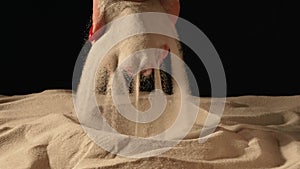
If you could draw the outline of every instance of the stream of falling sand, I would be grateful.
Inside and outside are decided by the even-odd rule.
[[[134,82],[135,80],[135,87],[134,92],[135,100],[135,104],[137,111],[139,111],[139,107],[140,87],[140,73],[138,73],[135,77]],[[154,72],[154,78],[155,86],[155,90],[158,89],[162,91],[161,78],[160,74],[160,70],[159,69],[155,69]],[[144,131],[139,130],[139,124],[140,123],[136,122],[135,127],[135,136],[141,136],[146,134],[148,133],[141,133]],[[136,120],[137,122],[139,118],[139,113],[137,113]]]
[[[135,104],[137,112],[139,111],[139,96],[140,92],[139,94],[140,90],[140,73],[136,73],[138,74],[136,75],[134,80],[135,82],[135,87],[134,91],[135,97]],[[138,129],[138,122],[137,122],[139,117],[139,113],[137,113],[136,117],[135,132],[135,136],[139,136],[140,134],[140,133]]]
[[[141,85],[142,71],[133,76],[132,93],[130,94],[128,85],[122,72],[118,72],[113,75],[109,76],[115,76],[117,82],[113,83],[113,79],[109,80],[107,86],[108,91],[106,94],[105,101],[100,104],[104,104],[102,113],[111,127],[116,130],[124,134],[133,136],[138,137],[147,137],[154,134],[165,131],[163,130],[170,126],[175,117],[176,113],[170,113],[175,112],[174,108],[170,108],[162,114],[160,118],[148,124],[140,123],[138,121],[140,118],[142,111],[146,111],[143,109],[147,109],[147,107],[148,103],[144,103],[146,100],[143,98],[144,96],[142,91],[140,91]],[[131,100],[131,104],[135,107],[136,111],[137,111],[135,119],[136,122],[130,122],[120,116],[118,111],[113,104],[114,104],[111,93],[113,91],[112,88],[116,89],[115,93],[120,94],[124,96],[129,94],[129,99]],[[160,69],[154,67],[153,71],[154,77],[154,92],[159,92],[155,90],[160,90],[160,92],[163,92],[162,87],[162,78],[160,73]],[[181,98],[176,95],[175,98]],[[150,106],[154,106],[150,102]],[[174,96],[171,98],[174,99]]]

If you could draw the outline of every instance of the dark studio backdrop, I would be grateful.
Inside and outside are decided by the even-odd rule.
[[[296,37],[297,30],[294,26],[298,23],[295,6],[290,0],[242,1],[219,1],[215,0],[205,1],[198,1],[182,0],[180,16],[194,24],[206,34],[216,48],[223,63],[227,79],[228,96],[251,95],[293,95],[300,94],[299,61],[298,63],[299,53],[297,49],[298,41]],[[75,62],[88,34],[92,11],[92,0],[56,0],[50,1],[33,0],[29,1],[9,2],[12,4],[4,5],[11,10],[3,15],[1,55],[0,66],[0,95],[13,95],[34,93],[43,91],[47,89],[71,89],[72,83],[72,75]],[[195,54],[185,46],[184,49],[185,60],[196,76],[202,96],[210,96],[210,86],[207,74],[200,60],[197,60]]]

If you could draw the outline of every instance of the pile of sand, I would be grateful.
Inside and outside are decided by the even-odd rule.
[[[40,169],[55,168],[59,169],[78,168],[160,168],[168,168],[172,169],[179,168],[220,169],[269,168],[284,169],[282,168],[300,169],[300,96],[278,97],[246,96],[228,98],[221,123],[217,129],[205,143],[199,144],[196,138],[191,135],[169,151],[159,156],[139,159],[129,159],[113,155],[102,149],[90,140],[79,124],[73,107],[72,92],[65,90],[49,90],[41,93],[18,96],[0,96],[0,169],[10,168],[14,169],[21,168]],[[210,98],[202,98],[201,108],[208,110],[210,103]]]

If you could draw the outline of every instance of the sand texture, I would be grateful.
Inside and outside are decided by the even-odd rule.
[[[197,139],[197,131],[193,131],[189,136],[169,151],[158,156],[139,159],[124,158],[108,153],[91,141],[78,122],[73,106],[71,90],[48,90],[40,93],[16,96],[0,96],[0,169],[45,169],[49,168],[60,169],[82,168],[86,169],[99,168],[103,169],[114,168],[129,169],[133,168],[146,169],[156,168],[171,169],[247,169],[300,169],[300,96],[269,97],[265,96],[252,96],[232,97],[227,99],[225,111],[220,124],[216,130],[206,142],[200,145]],[[201,105],[203,111],[209,110],[210,98],[203,98]]]

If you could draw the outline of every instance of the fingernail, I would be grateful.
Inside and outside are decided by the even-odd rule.
[[[92,25],[89,32],[89,39],[91,42],[91,39],[94,33],[93,32],[93,27],[95,26]]]

